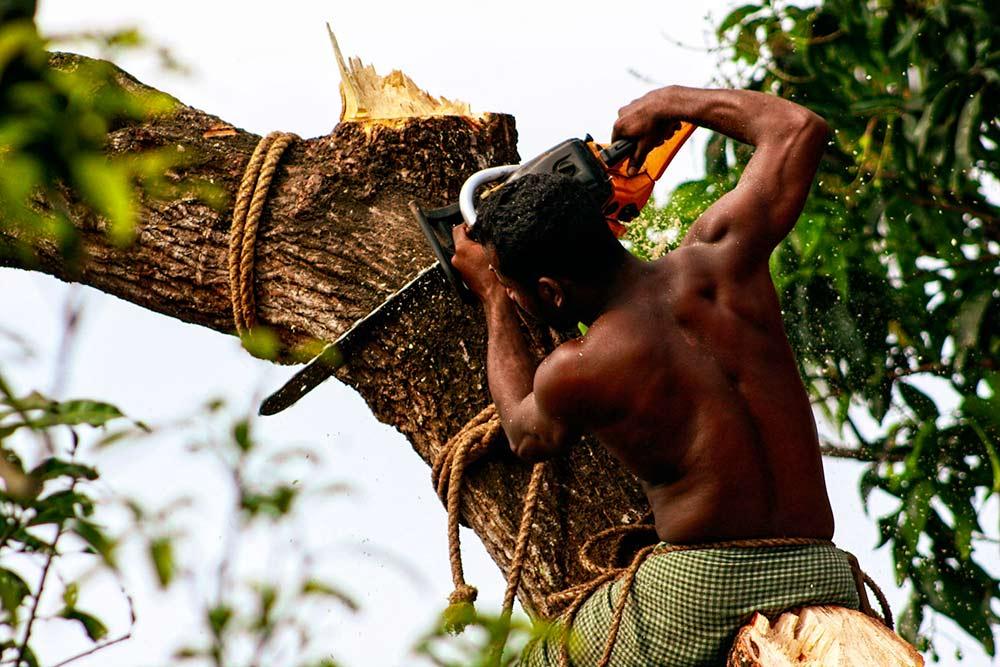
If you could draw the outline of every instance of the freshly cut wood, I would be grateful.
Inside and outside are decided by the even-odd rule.
[[[905,641],[877,620],[857,611],[835,606],[814,606],[783,614],[772,624],[764,614],[758,613],[739,631],[728,659],[727,667],[923,667],[923,658]]]
[[[270,189],[256,241],[255,285],[258,323],[269,328],[287,345],[334,340],[435,260],[407,206],[411,198],[430,208],[454,202],[465,178],[481,168],[518,161],[513,117],[489,113],[478,116],[436,115],[384,120],[372,118],[341,122],[327,135],[293,142],[282,157]],[[95,287],[154,311],[233,335],[227,264],[228,236],[233,206],[215,209],[184,185],[194,179],[209,181],[234,194],[259,137],[178,101],[174,113],[115,127],[108,137],[107,152],[115,156],[148,149],[170,150],[187,158],[166,174],[180,191],[168,199],[142,198],[136,243],[125,249],[108,242],[107,223],[69,196],[68,214],[79,233],[84,260],[68,266],[55,242],[36,242],[34,263],[11,251],[10,231],[0,225],[0,266],[29,268]],[[356,349],[337,377],[360,393],[377,419],[400,430],[424,462],[431,462],[442,444],[490,402],[485,373],[485,329],[480,309],[463,305],[437,271],[429,273],[356,342]],[[638,483],[600,447],[589,441],[549,467],[527,556],[520,600],[545,617],[551,613],[545,596],[590,578],[577,557],[580,545],[598,530],[642,518],[648,505]],[[504,575],[509,568],[531,468],[501,450],[469,469],[462,504],[464,522],[475,531]],[[54,54],[53,66],[70,69],[87,59],[69,54]],[[118,85],[140,91],[146,86],[119,70]],[[441,569],[448,568],[447,552],[441,549]]]
[[[341,76],[341,122],[372,119],[385,120],[444,115],[478,119],[467,103],[430,95],[418,86],[405,74],[399,70],[393,70],[386,76],[379,75],[372,66],[363,64],[359,58],[353,57],[345,61],[333,32],[328,25],[328,32]]]

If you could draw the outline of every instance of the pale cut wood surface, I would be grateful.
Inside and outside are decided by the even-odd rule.
[[[854,610],[832,606],[814,606],[784,613],[772,623],[767,617],[759,613],[738,633],[727,663],[727,667],[920,667],[924,665],[923,658],[905,641],[877,620]]]

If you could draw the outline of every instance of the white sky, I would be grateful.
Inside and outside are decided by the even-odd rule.
[[[673,3],[638,1],[626,3],[511,1],[504,3],[441,2],[189,1],[41,0],[42,30],[54,33],[135,25],[194,69],[186,79],[157,70],[151,58],[133,58],[122,63],[132,74],[186,102],[258,134],[281,128],[308,137],[327,133],[339,117],[338,77],[323,24],[330,21],[346,55],[358,55],[382,72],[400,67],[429,92],[470,102],[476,110],[504,111],[516,115],[521,156],[530,156],[569,136],[608,137],[617,109],[651,87],[626,72],[631,67],[662,83],[704,85],[710,81],[715,57],[671,45],[661,33],[692,44],[704,44],[706,12],[721,17],[731,2]],[[330,652],[349,666],[414,664],[407,650],[442,607],[450,590],[443,510],[430,487],[428,471],[397,432],[376,422],[353,390],[331,380],[286,413],[259,421],[259,433],[276,442],[311,442],[327,455],[315,475],[349,482],[355,491],[326,515],[313,517],[307,543],[322,551],[330,578],[356,594],[363,608],[355,618],[333,610],[322,622],[329,627]],[[155,423],[192,411],[205,398],[222,395],[238,407],[253,406],[260,394],[278,386],[292,372],[248,357],[233,338],[161,316],[85,288],[87,308],[66,394],[100,398],[116,403],[132,416]],[[188,552],[208,561],[218,550],[223,535],[221,481],[211,462],[184,454],[180,442],[113,450],[101,460],[107,485],[155,501],[189,492],[199,497],[199,511]],[[0,269],[1,322],[30,340],[40,355],[33,361],[4,366],[21,389],[48,388],[63,303],[72,288],[46,276]],[[191,635],[190,599],[178,593],[163,597],[150,590],[139,558],[133,555],[124,560],[139,617],[134,639],[76,664],[109,667],[167,663],[179,637]],[[871,551],[877,539],[874,522],[862,514],[857,492],[858,465],[827,460],[828,483],[838,522],[836,542],[854,553],[887,592],[897,613],[906,595],[893,587],[888,553]],[[472,533],[463,532],[467,580],[479,587],[482,609],[499,609],[504,583]],[[675,161],[664,180],[670,185],[698,174],[703,131]],[[71,631],[44,633],[41,655],[49,664],[82,641]],[[949,637],[960,638],[968,666],[989,664],[985,656],[947,622],[937,623]],[[943,664],[952,664],[950,640],[942,639]],[[106,603],[94,596],[80,606],[103,610]],[[385,553],[406,564],[405,573]],[[121,620],[121,607],[106,607]]]

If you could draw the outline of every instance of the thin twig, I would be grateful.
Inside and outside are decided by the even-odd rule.
[[[52,547],[47,556],[39,582],[37,594],[33,596],[33,601],[31,610],[26,624],[24,637],[18,648],[18,655],[15,664],[20,667],[24,660],[34,623],[38,614],[38,609],[47,577],[56,553],[57,544],[63,532],[64,523],[60,522],[54,539],[52,543]]]
[[[821,455],[833,458],[851,459],[864,462],[873,463],[882,461],[893,462],[904,460],[906,455],[902,452],[885,453],[868,446],[853,447],[839,443],[834,443],[824,440],[820,445]]]
[[[776,64],[772,63],[765,63],[766,70],[779,79],[788,83],[798,84],[807,83],[815,80],[815,75],[800,76],[791,74],[781,69]]]
[[[968,214],[980,219],[984,222],[988,222],[994,224],[1000,223],[1000,216],[990,212],[967,205],[959,203],[953,203],[937,200],[930,200],[917,196],[912,196],[907,199],[916,204],[926,208],[936,208]]]
[[[28,647],[34,622],[38,614],[38,609],[48,575],[57,552],[58,543],[65,530],[65,519],[61,519],[59,523],[41,574],[36,595],[34,596],[30,614],[26,623],[24,637],[18,649],[18,656],[15,664],[19,667],[22,663]],[[70,461],[74,461],[79,447],[79,439],[75,431],[71,427],[72,444],[70,450]],[[70,493],[74,492],[80,478],[74,477],[69,487]]]
[[[73,350],[79,328],[80,317],[83,311],[83,297],[79,296],[81,292],[77,287],[71,287],[66,299],[64,310],[64,326],[57,353],[53,379],[50,393],[55,398],[59,398],[66,384]]]
[[[685,43],[673,37],[663,30],[660,31],[663,40],[664,39],[673,45],[683,49],[701,53],[711,53],[721,51],[723,47],[721,46],[696,46]]]
[[[131,638],[132,632],[131,630],[126,634],[111,640],[107,641],[97,645],[88,650],[66,659],[52,666],[53,667],[62,667],[75,661],[81,659],[111,646],[125,641]]]

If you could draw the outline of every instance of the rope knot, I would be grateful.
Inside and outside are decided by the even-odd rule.
[[[478,591],[476,587],[467,584],[463,584],[456,587],[450,595],[448,599],[450,604],[455,605],[465,603],[470,605],[476,601],[478,595]]]
[[[442,614],[442,626],[444,630],[452,634],[459,634],[471,623],[475,620],[475,609],[472,603],[477,599],[478,592],[475,587],[466,584],[456,585],[456,587],[449,597],[449,605]]]

